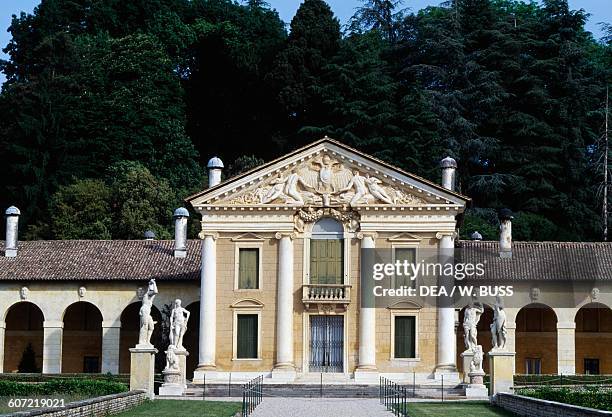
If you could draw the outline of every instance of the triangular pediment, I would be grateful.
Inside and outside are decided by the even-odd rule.
[[[246,173],[230,179],[214,187],[186,199],[196,208],[206,206],[229,207],[249,206],[284,207],[317,206],[321,207],[340,206],[349,206],[355,208],[377,206],[413,207],[440,206],[465,206],[467,198],[417,176],[408,173],[328,138],[323,139]]]

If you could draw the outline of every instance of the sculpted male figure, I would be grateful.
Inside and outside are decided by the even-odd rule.
[[[469,306],[465,309],[463,325],[464,329],[464,338],[466,350],[473,350],[477,345],[477,326],[481,316],[484,312],[484,308],[480,302],[476,301],[472,301]]]
[[[344,189],[340,190],[340,192],[345,192],[355,188],[355,193],[350,202],[350,206],[353,207],[357,205],[368,193],[368,190],[365,182],[366,178],[361,176],[358,171],[354,171],[354,175]]]
[[[507,337],[506,320],[506,313],[504,309],[500,298],[498,297],[494,306],[494,316],[493,321],[490,326],[492,338],[493,349],[505,349],[506,341]]]
[[[183,337],[186,331],[187,327],[188,320],[190,316],[190,312],[181,306],[181,299],[176,299],[174,303],[174,307],[171,312],[170,319],[170,344],[176,347],[176,349],[183,349]]]
[[[153,300],[158,293],[158,291],[155,280],[151,279],[149,282],[147,291],[143,296],[142,301],[142,305],[139,312],[140,320],[139,345],[151,345],[150,340],[156,322],[152,320],[151,311]]]

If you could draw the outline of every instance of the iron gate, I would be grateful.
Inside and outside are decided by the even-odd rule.
[[[310,353],[309,372],[343,372],[344,320],[344,316],[328,315],[310,315]]]

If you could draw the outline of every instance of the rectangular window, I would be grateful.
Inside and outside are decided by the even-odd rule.
[[[526,374],[541,374],[541,358],[527,358],[525,364]]]
[[[239,359],[258,359],[258,314],[237,314],[236,357]]]
[[[322,240],[314,239],[311,242],[311,248],[310,255],[311,259],[310,270],[310,284],[334,284],[338,285],[343,283],[343,240],[337,239]]]
[[[239,266],[238,289],[259,289],[259,284],[258,280],[259,274],[259,248],[239,248]]]
[[[600,373],[599,363],[599,359],[593,358],[585,358],[584,361],[584,373],[590,375],[599,375]]]
[[[410,264],[415,263],[416,259],[416,248],[398,248],[400,247],[394,249],[394,258],[395,262],[401,262],[402,264],[406,261]],[[403,275],[399,276],[395,275],[395,288],[400,288],[403,286],[411,287],[415,286],[415,281],[411,280],[411,277]]]
[[[405,358],[415,358],[416,356],[415,352],[416,342],[416,317],[412,316],[395,316],[394,327],[394,357],[398,359]]]

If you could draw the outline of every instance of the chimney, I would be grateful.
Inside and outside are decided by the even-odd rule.
[[[221,182],[221,176],[224,165],[221,159],[215,156],[209,160],[207,165],[208,171],[209,185],[209,189],[217,185]]]
[[[151,230],[146,230],[144,234],[144,239],[148,241],[151,241],[156,239],[156,237],[155,233]]]
[[[506,208],[499,211],[500,228],[499,247],[500,253],[500,257],[505,258],[512,258],[512,220],[513,218],[512,211]]]
[[[454,159],[448,156],[440,161],[440,167],[442,171],[442,186],[447,189],[451,191],[455,191],[455,175],[457,167],[457,163]]]
[[[18,249],[18,226],[20,211],[16,206],[12,206],[7,209],[5,213],[6,217],[6,230],[5,253],[5,257],[16,257]]]
[[[176,209],[173,216],[175,220],[175,232],[174,255],[177,258],[185,258],[186,256],[187,248],[186,244],[187,238],[187,226],[189,215],[189,211],[185,208],[181,207]]]
[[[478,231],[474,231],[471,235],[471,240],[477,241],[481,241],[483,238],[483,237]]]

